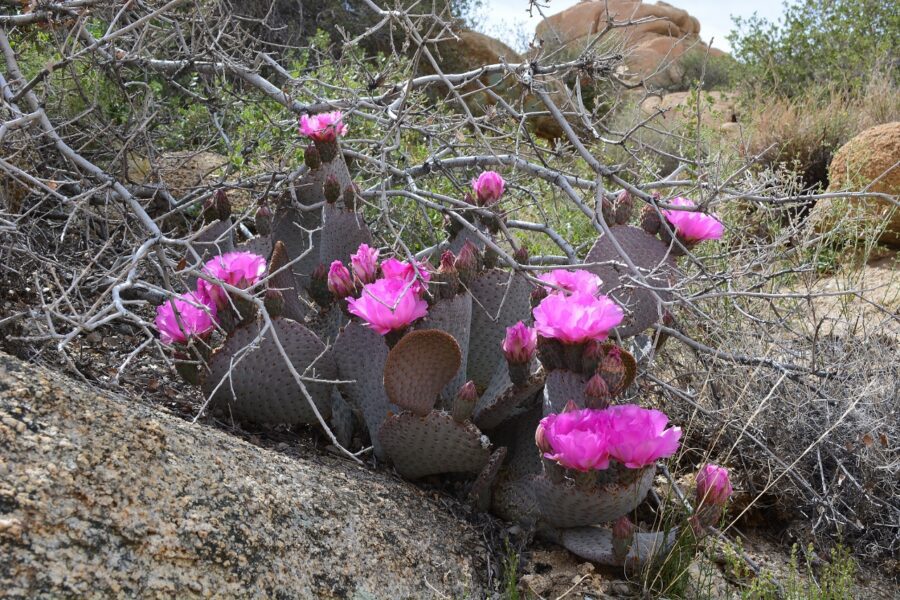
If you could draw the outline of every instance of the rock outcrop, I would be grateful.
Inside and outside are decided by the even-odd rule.
[[[900,208],[897,204],[900,197],[900,120],[867,129],[849,141],[836,152],[829,167],[829,192],[854,191],[877,192],[893,196],[893,201],[876,197],[860,198],[840,197],[819,200],[811,213],[810,218],[817,231],[824,232],[840,226],[849,236],[870,226],[882,226],[878,242],[900,248]]]
[[[565,55],[577,55],[594,35],[604,30],[610,20],[614,23],[640,22],[617,28],[611,33],[623,44],[628,74],[645,80],[653,86],[667,88],[681,83],[684,73],[678,61],[687,52],[707,52],[708,47],[700,39],[700,22],[685,11],[663,2],[653,4],[630,0],[586,0],[546,19],[537,26],[537,35],[544,43],[547,51],[563,51]],[[710,57],[724,55],[721,50],[709,48]]]
[[[659,110],[665,111],[660,121],[669,128],[685,123],[696,124],[698,104],[693,101],[691,92],[673,92],[660,96],[650,96],[640,104],[644,114],[651,115]],[[735,95],[727,92],[716,91],[704,92],[699,93],[699,111],[701,124],[707,127],[714,127],[727,134],[734,130],[737,125],[739,115]]]
[[[482,570],[470,552],[480,546],[474,530],[450,516],[424,492],[407,483],[331,457],[317,455],[295,459],[253,446],[221,431],[185,422],[135,402],[118,398],[0,353],[0,556],[0,588],[5,598],[80,597],[156,597],[383,598],[484,597],[478,576]]]

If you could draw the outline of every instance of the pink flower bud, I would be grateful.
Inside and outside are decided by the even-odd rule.
[[[336,260],[330,264],[328,275],[328,288],[334,296],[340,299],[352,294],[354,290],[354,284],[349,270],[345,267],[341,261]]]
[[[505,187],[505,182],[499,174],[493,171],[486,171],[480,174],[478,178],[473,180],[472,185],[477,204],[480,206],[488,206],[497,202],[503,194]]]
[[[616,224],[623,225],[629,221],[632,215],[634,202],[630,194],[627,190],[622,190],[617,197],[615,204],[615,214],[614,216]]]
[[[641,226],[643,230],[652,235],[656,235],[660,231],[661,225],[661,220],[656,208],[648,205],[643,208],[641,212]]]
[[[451,416],[457,422],[461,423],[470,418],[478,400],[478,393],[474,382],[470,380],[461,386],[451,407]]]
[[[724,506],[732,495],[733,491],[732,485],[730,481],[728,469],[710,463],[703,466],[699,472],[696,479],[697,488],[696,493],[698,507],[701,504]]]
[[[315,268],[311,274],[311,278],[315,281],[319,281],[323,282],[327,280],[328,274],[328,269],[323,262]]]
[[[441,273],[457,273],[456,262],[456,257],[451,250],[447,250],[442,253],[440,260],[440,265],[439,269]]]
[[[591,408],[604,408],[609,405],[610,397],[610,393],[605,381],[599,374],[594,374],[585,385],[584,393],[587,398],[596,401],[591,403]]]
[[[553,447],[549,444],[543,424],[539,424],[536,429],[535,434],[535,444],[542,454],[548,454],[553,452]]]
[[[622,516],[614,522],[612,529],[614,538],[626,540],[625,539],[630,540],[634,534],[634,525],[627,516]]]
[[[315,170],[321,167],[322,163],[321,157],[319,152],[314,143],[310,143],[306,148],[304,152],[304,164],[311,170]]]
[[[351,264],[353,273],[360,282],[365,285],[374,282],[377,277],[379,250],[374,248],[370,248],[367,244],[361,244],[355,254],[351,256]]]
[[[537,346],[537,332],[532,328],[528,327],[521,321],[511,327],[507,328],[505,337],[502,346],[507,362],[515,364],[525,364],[531,361],[536,352]]]
[[[464,244],[460,250],[456,260],[457,271],[471,273],[478,269],[478,262],[479,252],[476,246],[469,240],[464,243]]]
[[[623,386],[625,382],[626,370],[621,354],[621,349],[617,346],[611,346],[601,361],[598,370],[601,377],[605,380],[610,394],[615,395],[623,391]]]
[[[530,256],[527,248],[522,246],[515,250],[514,254],[514,258],[518,264],[523,265],[527,265],[529,261]]]

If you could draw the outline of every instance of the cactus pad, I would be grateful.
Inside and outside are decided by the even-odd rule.
[[[586,404],[586,398],[584,394],[586,379],[583,375],[562,369],[554,369],[547,375],[543,396],[544,415],[562,412],[568,402],[572,400],[580,408],[584,408]]]
[[[319,242],[319,263],[329,265],[336,259],[348,264],[351,255],[357,251],[360,244],[373,244],[372,235],[361,214],[354,211],[348,211],[327,205],[324,210],[324,221]]]
[[[502,471],[492,493],[491,511],[504,520],[530,525],[538,519],[538,508],[529,479],[518,479],[506,477]]]
[[[247,252],[261,256],[267,257],[271,255],[273,251],[273,244],[270,236],[256,236],[236,245],[235,250]]]
[[[468,496],[469,502],[479,511],[486,511],[490,507],[491,501],[492,491],[494,483],[507,455],[507,449],[503,446],[494,451],[485,467],[478,476],[470,489]]]
[[[672,548],[677,538],[677,531],[664,532],[634,533],[632,545],[624,561],[617,559],[613,550],[613,538],[611,529],[599,527],[579,527],[559,531],[557,541],[568,550],[581,557],[595,563],[611,566],[627,566],[631,569],[640,568],[647,565],[655,558],[665,556]]]
[[[424,416],[431,411],[439,394],[456,375],[461,363],[461,355],[459,347],[452,336],[440,330],[430,329],[413,331],[405,335],[389,353],[384,368],[384,387],[391,402],[420,416]]]
[[[211,405],[221,408],[236,419],[259,423],[275,424],[313,423],[318,420],[278,351],[271,330],[260,340],[261,322],[251,322],[235,330],[209,360],[210,371],[203,383],[204,394],[211,397]],[[302,325],[289,319],[277,318],[272,320],[273,329],[296,371],[302,376],[334,380],[337,374],[334,358],[318,337]],[[332,384],[304,382],[306,388],[324,418],[330,416]]]
[[[637,334],[659,321],[662,309],[653,292],[634,280],[632,275],[609,238],[605,235],[599,238],[585,259],[585,263],[603,263],[588,268],[603,280],[601,291],[616,300],[630,315],[622,325],[614,330],[620,337],[629,337]],[[631,226],[618,226],[611,228],[611,232],[630,259],[638,268],[648,285],[656,289],[655,293],[664,301],[668,301],[672,295],[664,288],[670,287],[675,271],[675,263],[666,244],[639,228]]]
[[[533,478],[533,489],[542,520],[547,524],[554,527],[577,527],[612,521],[632,511],[644,500],[652,484],[656,467],[651,466],[640,471],[633,482],[625,483],[612,482],[598,485],[588,489],[580,489],[570,479],[556,484],[542,474]]]
[[[423,417],[408,412],[389,416],[382,425],[379,436],[383,450],[402,477],[414,479],[433,474],[457,472],[466,473],[479,473],[486,465],[490,457],[490,443],[472,423],[456,423],[449,414],[442,412],[432,412]]]
[[[354,382],[341,384],[345,397],[361,411],[373,444],[376,456],[382,457],[380,442],[377,433],[389,412],[399,412],[399,408],[389,403],[383,384],[383,373],[388,354],[388,348],[381,335],[358,323],[351,321],[336,340],[333,350],[340,380]]]
[[[461,352],[461,366],[455,377],[446,385],[441,394],[445,400],[452,400],[458,390],[466,381],[467,364],[472,306],[472,296],[468,293],[463,293],[448,299],[440,300],[430,307],[428,314],[418,325],[416,329],[434,329],[443,331],[449,334],[456,340]]]
[[[523,412],[532,406],[532,401],[544,384],[546,374],[537,361],[533,361],[531,375],[525,384],[521,386],[514,386],[509,377],[508,367],[505,358],[499,361],[489,384],[487,388],[480,398],[473,415],[473,420],[479,428],[486,430],[495,428],[504,421]]]
[[[529,319],[531,314],[530,295],[532,287],[522,274],[511,274],[506,271],[494,269],[482,274],[473,281],[470,290],[473,296],[472,317],[469,347],[467,378],[475,381],[476,385],[482,388],[488,385],[498,362],[503,357],[501,345],[506,333],[506,329],[519,321]]]
[[[320,228],[322,220],[320,209],[304,210],[289,206],[278,209],[274,214],[271,238],[284,243],[289,261],[301,258],[292,267],[299,285],[304,288],[308,286],[309,275],[319,263],[318,245],[321,232]]]
[[[286,266],[289,262],[285,245],[280,241],[275,241],[268,263],[268,274],[270,278],[267,283],[270,288],[280,290],[284,299],[284,307],[282,311],[283,316],[300,322],[305,318],[309,308],[300,298],[301,289],[291,268]]]

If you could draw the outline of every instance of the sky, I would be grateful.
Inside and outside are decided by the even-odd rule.
[[[729,47],[726,36],[732,28],[731,15],[747,17],[756,12],[759,16],[773,21],[778,19],[782,13],[784,0],[754,0],[750,2],[745,1],[711,0],[668,0],[669,4],[686,11],[699,19],[701,26],[701,38],[708,42],[713,36],[715,47],[728,51]],[[501,30],[513,24],[521,23],[529,33],[533,33],[534,29],[540,18],[535,10],[535,15],[530,21],[527,14],[528,0],[483,0],[484,9],[485,27],[480,28],[493,35],[497,35],[509,44],[515,46],[514,39],[509,39],[511,34],[500,35]],[[555,14],[577,3],[579,0],[549,0],[549,7],[543,10],[547,16]],[[547,0],[543,0],[542,4],[548,4]]]

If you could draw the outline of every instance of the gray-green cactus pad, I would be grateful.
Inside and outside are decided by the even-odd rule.
[[[663,308],[656,299],[656,294],[664,301],[668,301],[672,295],[665,289],[671,286],[675,271],[675,263],[666,244],[639,228],[631,226],[618,226],[611,228],[611,232],[625,253],[640,271],[646,285],[640,283],[624,262],[607,235],[601,236],[585,258],[585,263],[603,263],[588,268],[603,280],[601,291],[610,296],[632,314],[615,331],[619,336],[628,337],[637,334],[658,322]]]
[[[389,352],[384,369],[384,387],[391,402],[420,416],[424,416],[431,411],[440,392],[457,375],[461,362],[461,355],[459,347],[453,337],[440,330],[431,329],[410,331]]]
[[[534,434],[541,417],[541,406],[535,406],[530,410],[505,422],[492,433],[492,439],[498,445],[507,447],[507,459],[498,476],[492,496],[492,511],[502,518],[511,521],[529,524],[536,520],[538,512],[531,484],[533,477],[542,470],[539,450],[535,447]]]
[[[554,483],[544,475],[536,476],[533,481],[533,488],[542,522],[554,527],[578,527],[612,521],[634,510],[645,498],[652,484],[656,467],[651,466],[642,470],[633,481],[627,484],[612,482],[596,486],[590,489],[581,489],[571,480],[567,479],[559,483]]]
[[[584,389],[586,380],[583,375],[563,369],[554,369],[547,376],[543,394],[544,415],[562,412],[566,405],[571,400],[580,408],[584,408],[586,400]]]
[[[484,430],[493,429],[506,420],[520,414],[532,406],[533,402],[544,383],[545,373],[537,361],[532,361],[532,368],[531,375],[526,383],[521,386],[514,386],[509,377],[508,366],[505,358],[501,358],[486,390],[481,396],[473,414],[473,421],[480,428]]]
[[[299,285],[304,288],[308,287],[309,276],[319,263],[319,256],[318,247],[320,239],[322,218],[320,208],[305,210],[291,206],[287,206],[278,209],[273,216],[273,223],[271,239],[284,242],[289,260],[293,261],[299,258],[292,266]]]
[[[468,293],[462,293],[451,298],[437,301],[429,310],[428,315],[417,325],[416,329],[434,329],[443,331],[449,334],[456,340],[461,352],[461,366],[455,377],[446,386],[440,394],[448,403],[452,400],[459,389],[466,381],[471,318],[472,310],[472,296]]]
[[[271,237],[267,235],[265,236],[257,236],[243,242],[235,246],[235,250],[249,252],[261,256],[267,257],[271,255],[273,250],[273,243]]]
[[[471,283],[471,290],[473,297],[472,320],[469,344],[468,369],[468,378],[474,381],[482,389],[489,384],[499,360],[503,357],[501,345],[506,333],[506,329],[519,321],[529,320],[531,314],[530,295],[532,287],[523,275],[497,269],[493,269],[482,274]]]
[[[327,205],[323,211],[324,221],[319,242],[319,262],[328,266],[337,259],[349,265],[351,255],[355,253],[361,244],[373,245],[372,235],[361,213],[346,210]]]
[[[311,423],[318,422],[313,411],[277,349],[273,334],[277,336],[294,369],[301,376],[332,380],[338,376],[334,358],[318,337],[302,325],[289,319],[277,318],[272,320],[274,331],[268,331],[260,340],[261,322],[251,322],[235,330],[209,360],[210,371],[203,383],[204,394],[212,397],[210,405],[224,409],[225,413],[237,419],[258,423]],[[332,384],[303,382],[323,418],[330,416]]]
[[[402,476],[411,479],[439,473],[479,473],[486,465],[490,457],[490,442],[472,423],[458,423],[446,412],[432,412],[424,417],[405,412],[387,417],[381,428],[379,435],[384,452]]]
[[[232,223],[230,218],[226,220],[216,220],[203,226],[194,238],[190,245],[200,258],[199,267],[212,258],[216,256],[230,252],[234,250],[234,244]],[[188,252],[185,257],[187,264],[192,266],[196,260],[192,252]],[[191,288],[197,285],[197,276],[189,276],[186,281]]]
[[[361,411],[373,444],[376,456],[382,457],[380,441],[377,434],[389,412],[399,412],[399,408],[389,402],[383,383],[383,373],[388,354],[388,348],[382,337],[372,330],[356,322],[350,322],[336,341],[333,350],[340,380],[353,382],[341,384],[345,397]]]
[[[645,566],[655,559],[667,555],[677,539],[677,530],[667,532],[635,533],[631,547],[624,560],[617,559],[613,550],[613,539],[611,530],[603,527],[579,527],[559,531],[557,539],[558,543],[580,557],[595,563],[611,566],[627,566],[631,569],[637,569]]]

